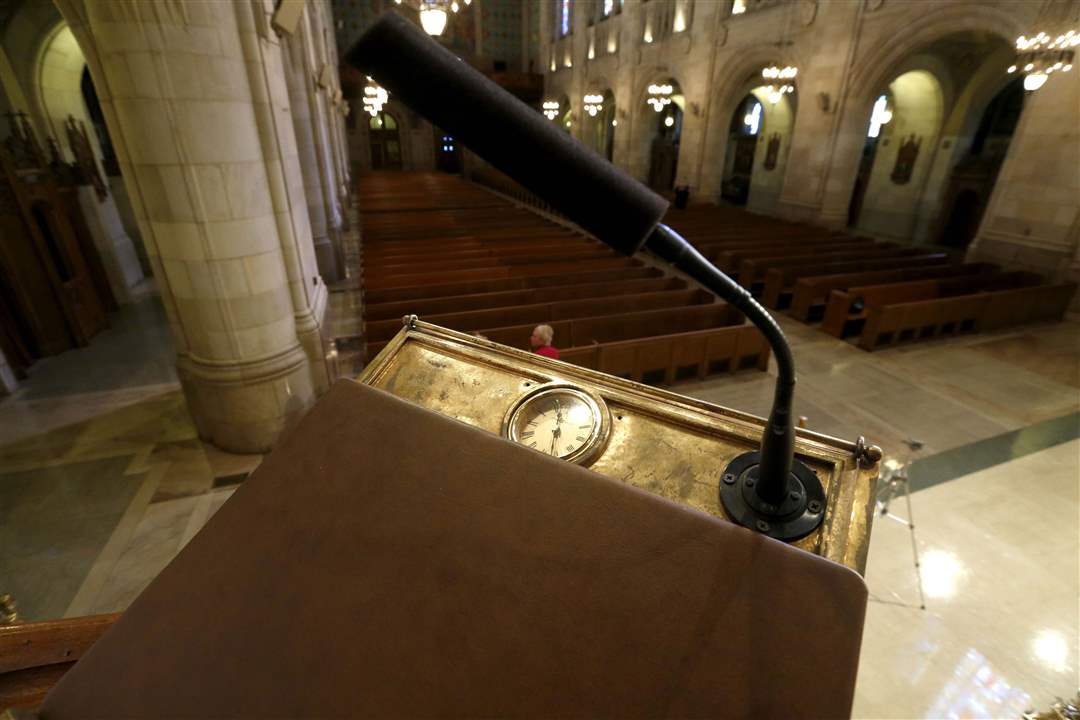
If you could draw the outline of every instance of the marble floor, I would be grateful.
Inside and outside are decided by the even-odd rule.
[[[874,527],[866,576],[871,595],[854,715],[861,718],[1017,717],[1026,706],[1047,707],[1054,697],[1077,690],[1080,580],[1077,520],[1080,509],[1080,323],[1068,322],[920,344],[868,353],[781,317],[795,350],[800,376],[796,409],[812,429],[850,439],[863,434],[891,454],[912,458],[912,498],[927,606],[920,609],[908,526],[882,518]],[[42,362],[14,395],[0,399],[0,591],[13,593],[26,620],[123,610],[209,519],[262,458],[227,454],[199,441],[173,370],[173,350],[159,302],[152,299],[126,309],[92,345]],[[771,375],[751,372],[675,386],[678,392],[762,415],[773,394]],[[332,297],[336,325],[347,337],[357,300],[348,282]],[[913,437],[926,445],[911,455],[903,442]]]

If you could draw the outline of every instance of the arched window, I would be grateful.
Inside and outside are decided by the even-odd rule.
[[[747,135],[756,136],[760,129],[763,110],[761,103],[755,99],[751,99],[746,106],[747,111],[743,118],[742,132]]]
[[[556,25],[558,32],[558,37],[564,37],[570,34],[571,30],[572,12],[572,0],[557,0],[556,5]]]
[[[867,133],[867,138],[875,138],[879,137],[881,129],[884,125],[891,121],[892,117],[892,113],[888,106],[888,99],[886,95],[882,94],[876,99],[873,109]]]
[[[398,129],[397,128],[396,120],[391,115],[381,112],[370,118],[369,125],[370,128],[376,130],[386,130],[390,131]]]

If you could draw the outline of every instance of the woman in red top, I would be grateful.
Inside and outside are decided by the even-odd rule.
[[[548,357],[555,359],[559,359],[560,355],[559,350],[552,345],[553,337],[553,328],[549,325],[543,324],[536,327],[531,335],[530,342],[533,352]]]

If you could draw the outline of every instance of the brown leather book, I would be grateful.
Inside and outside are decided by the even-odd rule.
[[[329,392],[49,695],[40,710],[43,718],[286,717],[588,717],[833,718],[850,714],[867,594],[862,578],[844,567],[491,435],[361,384],[342,380]]]

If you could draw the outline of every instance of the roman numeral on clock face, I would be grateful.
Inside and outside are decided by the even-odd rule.
[[[521,434],[524,439],[528,439],[534,436],[534,432],[530,430],[531,431],[526,431]]]

